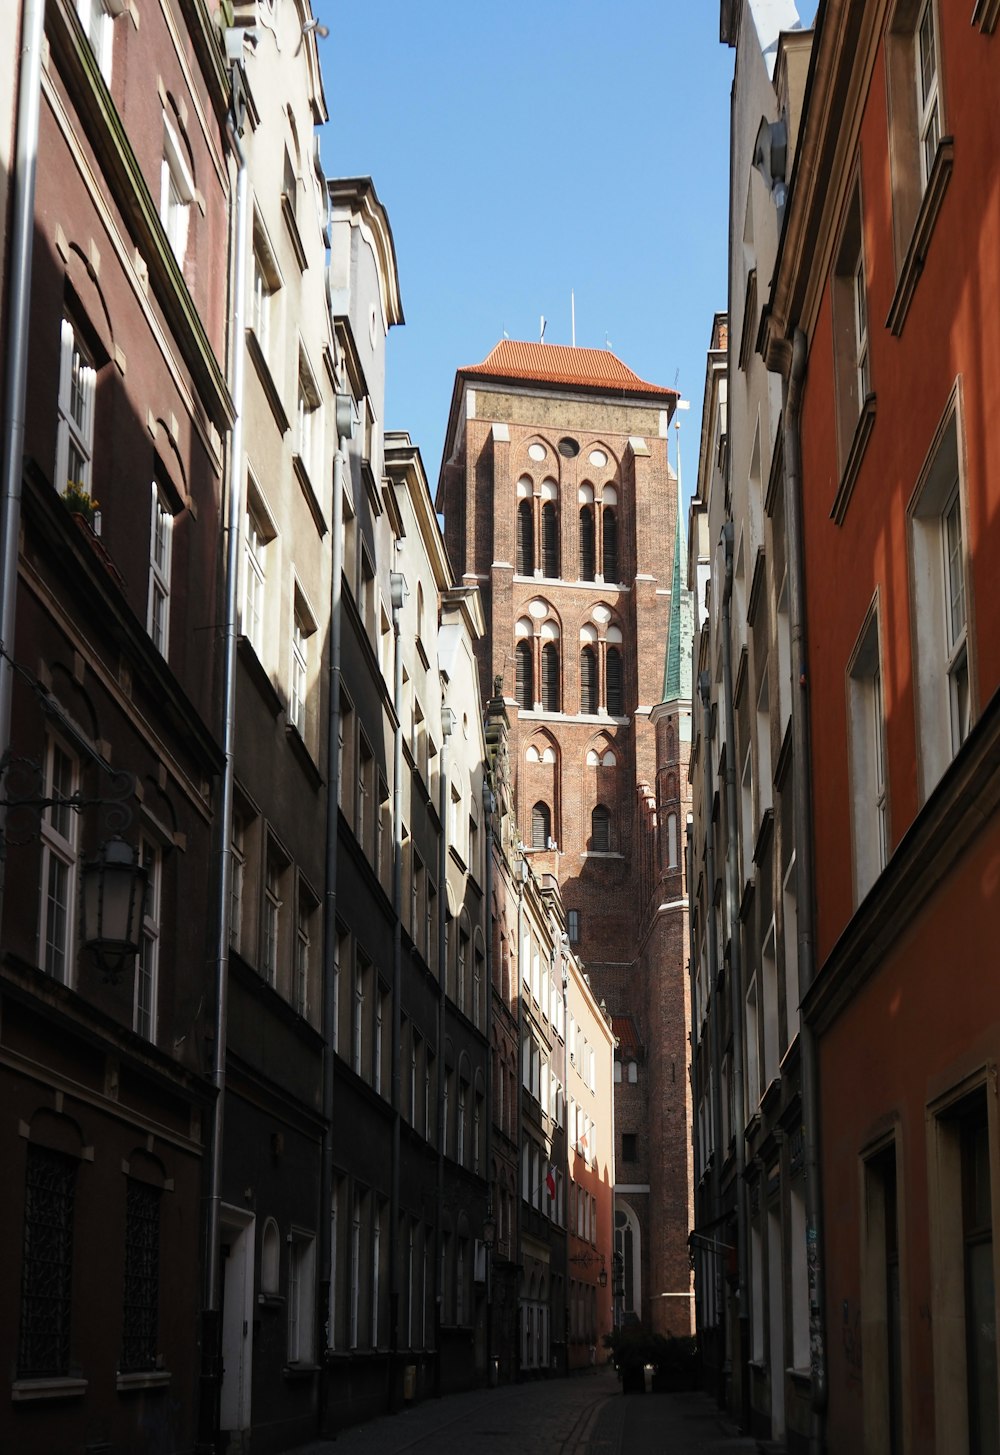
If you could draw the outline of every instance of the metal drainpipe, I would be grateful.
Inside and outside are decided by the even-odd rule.
[[[202,1365],[203,1371],[203,1420],[211,1419],[211,1439],[218,1421],[218,1398],[222,1380],[219,1269],[228,999],[229,952],[231,916],[237,630],[241,528],[243,505],[243,420],[246,353],[244,335],[247,248],[246,227],[248,184],[247,161],[235,120],[230,114],[226,124],[227,136],[237,162],[236,206],[234,220],[234,255],[232,330],[233,361],[232,390],[235,417],[230,441],[224,637],[222,745],[224,758],[217,846],[219,899],[216,924],[214,1041],[211,1078],[215,1094],[210,1136],[209,1175],[205,1228],[205,1266]],[[201,1427],[202,1440],[210,1438],[207,1425]]]
[[[454,714],[451,708],[442,706],[442,740],[439,793],[440,842],[439,859],[439,896],[437,1069],[437,1165],[435,1231],[435,1395],[440,1397],[442,1382],[441,1337],[443,1288],[442,1250],[443,1246],[442,1228],[444,1209],[445,1120],[444,1111],[447,953],[447,905],[448,825],[450,754],[448,743],[454,727]]]
[[[798,689],[793,698],[793,751],[798,957],[801,1000],[806,996],[815,976],[812,883],[812,823],[810,789],[810,746],[808,712],[808,670],[805,625],[804,570],[802,557],[800,412],[802,382],[806,369],[807,341],[801,328],[794,329],[791,361],[786,390],[783,433],[790,628],[793,683]],[[807,1230],[807,1258],[810,1307],[811,1417],[809,1443],[810,1455],[820,1455],[824,1445],[828,1391],[825,1351],[825,1298],[824,1287],[821,1172],[819,1157],[819,1073],[817,1049],[812,1027],[800,1016]]]
[[[738,1315],[740,1335],[741,1388],[741,1427],[747,1432],[750,1423],[749,1342],[750,1315],[747,1282],[748,1254],[748,1220],[744,1129],[746,1112],[744,1082],[744,1021],[742,1001],[742,951],[740,933],[738,878],[737,808],[735,771],[731,615],[733,576],[733,525],[731,519],[724,524],[722,535],[725,559],[725,572],[722,607],[723,689],[725,718],[726,758],[725,787],[727,825],[726,875],[729,916],[731,1012],[733,1043],[733,1062],[730,1081],[734,1089],[738,1275]]]
[[[3,496],[0,523],[0,650],[0,763],[4,764],[10,747],[13,691],[13,664],[25,429],[25,406],[28,357],[35,203],[40,107],[41,59],[44,31],[45,0],[24,0],[18,83],[18,105],[12,212],[9,311],[7,322],[6,378],[3,433]],[[0,920],[2,913],[6,863],[5,808],[0,807]]]
[[[337,1047],[337,989],[338,973],[337,892],[340,780],[340,718],[343,539],[343,494],[348,442],[353,437],[355,425],[353,401],[349,395],[336,395],[336,424],[338,443],[333,462],[333,498],[332,519],[327,764],[327,802],[322,971],[323,991],[323,1137],[321,1151],[320,1227],[327,1226],[327,1236],[321,1237],[319,1314],[324,1350],[333,1348],[335,1311],[333,1304],[332,1275],[334,1255],[333,1241],[336,1229],[333,1205],[333,1131],[335,1063]],[[321,1402],[327,1386],[321,1385]]]
[[[716,1237],[721,1223],[722,1208],[721,1191],[721,1109],[719,1103],[719,1089],[721,1085],[721,1059],[718,996],[718,948],[716,942],[714,903],[716,875],[712,805],[713,795],[711,719],[711,684],[708,672],[702,672],[698,680],[704,715],[706,818],[706,874],[709,892],[709,922],[706,935],[710,984],[708,1003],[710,1007],[709,1029],[712,1070],[712,1129],[713,1143],[712,1174],[713,1224]],[[716,1398],[721,1407],[724,1402],[724,1360],[719,1342],[722,1327],[721,1282],[717,1254],[713,1251],[711,1263],[718,1357]]]
[[[485,1013],[487,1054],[486,1059],[485,1126],[483,1130],[485,1179],[487,1184],[487,1216],[495,1221],[496,1215],[493,1194],[492,1169],[492,1134],[494,1089],[493,1076],[493,925],[492,912],[493,890],[493,832],[495,799],[491,788],[484,782],[483,793],[485,860],[486,950],[485,981],[486,1006]],[[491,1245],[486,1251],[486,1377],[487,1387],[492,1383],[492,1269],[493,1249]]]
[[[517,1263],[521,1265],[523,1208],[523,1190],[526,1176],[521,1162],[525,1157],[523,1130],[523,1004],[522,945],[524,914],[524,887],[528,866],[520,853],[515,860],[518,883],[516,979],[517,991],[517,1050],[516,1073],[517,1109],[516,1126],[518,1169],[518,1183],[514,1202],[517,1221]],[[516,1376],[520,1377],[521,1302],[518,1294],[517,1317],[517,1339]]]
[[[568,1081],[568,1055],[567,1044],[569,968],[568,953],[568,941],[557,929],[557,958],[560,994],[563,1012],[563,1030],[561,1054],[564,1116],[565,1123],[565,1104]],[[568,1247],[569,1230],[557,1221],[557,1226],[563,1234],[563,1246],[567,1257],[566,1274],[564,1281],[564,1343],[566,1365],[564,1373],[568,1377],[570,1373],[569,1358],[569,1323],[568,1286],[569,1282]],[[563,1208],[567,1206],[570,1173],[568,1139],[564,1130],[562,1138],[563,1150],[561,1171],[563,1178],[564,1199]],[[557,1201],[556,1211],[558,1219],[559,1205]]]
[[[689,913],[689,949],[688,972],[691,1007],[691,1029],[689,1033],[690,1065],[689,1073],[693,1112],[692,1121],[692,1141],[694,1178],[696,1188],[700,1177],[700,1145],[697,1112],[700,1079],[696,1073],[696,1041],[699,1024],[697,973],[697,951],[694,920],[694,916]],[[690,900],[691,886],[695,884],[694,862],[693,821],[690,815],[686,827],[687,880]],[[700,1280],[696,1272],[696,1298]],[[697,1209],[694,1209],[695,1227],[697,1231]],[[703,1260],[699,1257],[697,1267],[702,1266]]]
[[[400,1204],[401,1108],[401,1073],[402,891],[403,868],[402,829],[402,744],[403,668],[401,648],[400,617],[407,591],[405,579],[400,572],[390,574],[391,605],[394,640],[394,678],[393,701],[396,720],[393,741],[393,961],[391,1020],[391,1088],[392,1134],[390,1196],[389,1260],[390,1306],[390,1350],[388,1368],[388,1408],[394,1407],[394,1382],[398,1352],[398,1312],[399,1292],[398,1225]]]

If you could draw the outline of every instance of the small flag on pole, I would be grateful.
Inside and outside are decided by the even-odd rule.
[[[556,1196],[556,1187],[555,1168],[550,1165],[547,1172],[546,1179],[546,1185],[550,1198],[554,1200]]]

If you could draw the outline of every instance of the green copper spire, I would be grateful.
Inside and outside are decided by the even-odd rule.
[[[685,585],[686,544],[683,505],[680,495],[680,485],[677,481],[677,505],[671,585],[670,614],[665,663],[662,701],[689,700],[692,692],[691,655],[694,626],[694,616],[692,595]]]

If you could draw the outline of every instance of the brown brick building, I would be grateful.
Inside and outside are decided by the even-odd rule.
[[[570,940],[614,1019],[616,1035],[616,1248],[623,1258],[616,1317],[678,1332],[691,1328],[686,1238],[690,1222],[689,1094],[687,1077],[686,904],[680,833],[686,819],[690,689],[680,670],[681,587],[676,482],[667,461],[668,426],[676,401],[675,391],[644,382],[610,352],[504,341],[484,361],[457,374],[438,493],[449,551],[464,582],[480,588],[488,627],[479,647],[483,686],[499,678],[511,721],[510,755],[519,833],[536,874],[553,873],[563,894]],[[674,653],[663,671],[668,631]]]

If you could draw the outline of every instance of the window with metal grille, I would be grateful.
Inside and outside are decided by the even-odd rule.
[[[544,711],[555,712],[560,711],[559,672],[559,656],[557,647],[549,641],[542,647],[542,707]]]
[[[581,696],[580,709],[582,713],[591,714],[596,714],[598,710],[598,675],[596,655],[592,647],[584,647],[581,653],[580,665],[581,685]]]
[[[592,812],[592,823],[591,848],[596,851],[609,851],[611,847],[611,839],[610,816],[608,809],[602,805],[597,805]]]
[[[544,802],[538,801],[532,809],[531,828],[531,846],[535,849],[546,849],[551,830],[551,819],[549,807]]]
[[[603,573],[605,581],[614,582],[619,581],[618,526],[617,517],[613,510],[605,508],[602,513],[603,551]]]
[[[585,506],[580,509],[579,530],[579,560],[580,580],[593,581],[595,576],[595,528],[593,511],[590,506]]]
[[[67,1375],[70,1367],[70,1337],[72,1290],[72,1246],[76,1163],[68,1156],[30,1143],[27,1148],[20,1336],[18,1355],[18,1375],[26,1378]]]
[[[542,565],[543,575],[548,578],[557,578],[559,574],[559,555],[558,526],[555,503],[547,500],[542,506]]]
[[[126,1199],[125,1263],[121,1373],[155,1369],[157,1361],[161,1189],[128,1177]]]
[[[532,666],[531,647],[529,643],[521,641],[516,648],[516,682],[515,693],[518,706],[523,709],[530,710],[533,704],[532,689]]]
[[[623,712],[623,677],[621,653],[615,648],[608,648],[606,660],[607,696],[607,711],[614,716],[620,716]]]
[[[523,575],[534,574],[534,538],[533,505],[532,500],[521,500],[518,506],[517,519],[517,573]]]

